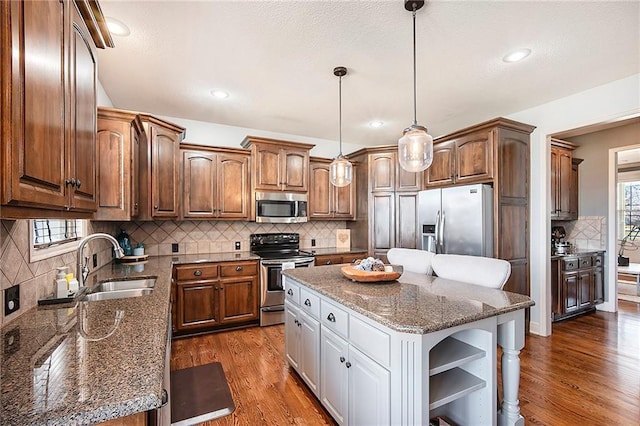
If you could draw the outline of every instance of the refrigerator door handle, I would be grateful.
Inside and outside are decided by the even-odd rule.
[[[440,235],[439,231],[440,225],[440,210],[438,210],[436,214],[435,233],[435,253],[439,253],[440,251]]]
[[[444,234],[445,220],[445,214],[444,209],[441,214],[441,216],[439,222],[440,230],[439,228],[440,246],[441,253],[446,253],[445,250]]]

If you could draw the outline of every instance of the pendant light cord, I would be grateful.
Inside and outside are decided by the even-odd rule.
[[[342,99],[341,101],[342,90],[341,86],[342,82],[342,76],[340,76],[339,79],[339,158],[343,157],[342,152]]]
[[[413,3],[413,9],[412,13],[413,19],[413,79],[414,101],[414,116],[413,125],[416,126],[417,124],[417,108],[416,104],[417,92],[416,85],[417,87],[417,80],[416,73],[417,75],[416,60],[416,3]]]

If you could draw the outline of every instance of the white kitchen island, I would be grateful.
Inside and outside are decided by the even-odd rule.
[[[459,425],[523,425],[524,421],[519,411],[518,392],[520,364],[518,355],[524,344],[524,310],[533,305],[533,301],[525,296],[420,274],[404,273],[396,282],[360,284],[343,277],[340,265],[284,270],[286,349],[287,362],[294,368],[336,421],[342,425],[424,425],[437,416],[445,416]],[[497,346],[502,346],[502,370],[503,396],[499,410],[497,398]]]

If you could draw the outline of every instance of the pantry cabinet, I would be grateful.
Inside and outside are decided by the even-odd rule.
[[[137,218],[139,211],[139,156],[141,139],[146,138],[141,121],[137,113],[109,108],[98,107],[98,128],[96,144],[97,184],[97,203],[96,220],[116,220],[127,221]]]
[[[182,172],[182,217],[187,218],[245,220],[249,218],[250,205],[249,201],[250,197],[249,191],[250,185],[249,170],[250,158],[247,150],[231,149],[218,149],[186,144],[181,144]]]
[[[258,268],[257,261],[230,261],[228,262],[209,262],[194,264],[186,264],[176,265],[173,270],[172,303],[173,330],[176,335],[182,335],[216,330],[226,328],[230,326],[251,325],[257,324],[259,319],[259,297]]]
[[[310,162],[310,176],[309,215],[310,219],[327,220],[355,220],[355,194],[356,182],[355,177],[349,185],[342,187],[336,187],[330,183],[330,164],[333,160],[317,158],[313,157]]]
[[[89,9],[84,2],[67,1],[37,2],[5,1],[0,6],[0,18],[2,22],[2,71],[1,104],[3,167],[1,199],[3,217],[89,217],[96,208],[96,169],[95,160],[97,61],[96,47],[113,46],[110,35],[98,26],[104,19],[98,3]]]
[[[185,134],[185,128],[146,114],[140,114],[141,119],[144,127],[146,138],[142,140],[140,156],[140,220],[169,219],[177,219],[179,215],[179,145]]]

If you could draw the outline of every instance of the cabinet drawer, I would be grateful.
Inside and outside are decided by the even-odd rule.
[[[183,266],[176,266],[177,276],[177,281],[195,280],[199,280],[217,278],[218,274],[218,264],[201,264],[203,265]]]
[[[347,312],[333,304],[321,299],[320,307],[321,313],[321,323],[344,338],[348,338],[348,320],[349,316]]]
[[[342,255],[337,254],[339,255],[322,255],[316,256],[315,261],[315,265],[317,266],[328,265],[338,264],[342,263]]]
[[[363,259],[367,257],[367,253],[362,252],[364,253],[356,253],[346,254],[342,256],[342,263],[347,263],[352,264],[355,260],[359,259]]]
[[[257,262],[244,262],[242,263],[226,263],[221,265],[220,271],[221,277],[251,276],[258,274],[257,269]]]
[[[384,366],[389,367],[390,361],[390,336],[383,331],[376,328],[353,316],[349,316],[349,341],[374,360]]]
[[[285,296],[286,299],[297,306],[300,304],[300,287],[296,284],[295,284],[289,279],[285,278],[284,282]]]
[[[598,255],[592,257],[592,265],[595,267],[599,267],[603,265],[603,256],[599,255]]]
[[[561,268],[565,271],[568,271],[575,270],[579,268],[579,259],[575,258],[572,258],[568,259],[563,259],[563,268]]]
[[[316,319],[319,319],[320,309],[320,300],[318,296],[313,294],[305,288],[301,287],[300,290],[300,308]]]
[[[592,261],[591,256],[587,256],[589,257],[581,257],[578,259],[580,268],[584,268],[591,267],[592,265]]]

